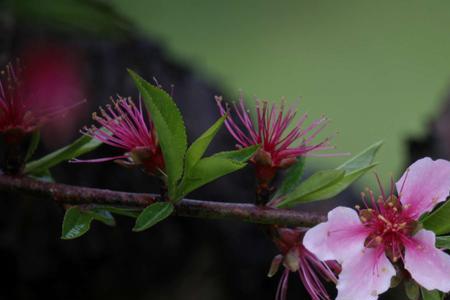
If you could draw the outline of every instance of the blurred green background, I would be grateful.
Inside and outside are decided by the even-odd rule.
[[[276,1],[256,0],[240,1],[236,0],[220,1],[179,1],[113,0],[114,4],[120,12],[131,18],[142,30],[160,41],[177,60],[195,67],[221,84],[225,89],[225,93],[238,96],[238,89],[243,89],[247,95],[278,100],[282,95],[293,101],[302,96],[301,109],[314,117],[324,113],[333,120],[329,132],[338,130],[340,134],[335,140],[339,151],[349,151],[353,153],[382,138],[386,143],[379,156],[380,166],[378,170],[382,175],[399,174],[406,160],[403,156],[406,137],[422,134],[430,117],[438,111],[440,103],[448,92],[450,77],[450,1]],[[314,158],[316,164],[334,165],[343,158]]]

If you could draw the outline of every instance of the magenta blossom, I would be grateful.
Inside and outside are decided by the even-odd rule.
[[[340,268],[335,261],[322,262],[312,253],[305,248],[302,243],[302,239],[305,231],[302,229],[293,229],[283,228],[278,230],[277,238],[275,240],[276,245],[282,253],[274,258],[268,276],[271,277],[276,273],[281,263],[285,268],[279,282],[276,294],[276,300],[285,300],[287,295],[288,281],[290,272],[298,274],[300,280],[303,284],[313,300],[329,300],[330,298],[326,290],[321,281],[321,277],[322,279],[336,283],[337,280],[331,268],[336,269]]]
[[[253,121],[247,108],[245,107],[243,97],[241,97],[238,104],[234,104],[234,110],[236,117],[228,116],[225,122],[227,129],[237,142],[239,147],[245,147],[260,144],[261,148],[252,160],[257,165],[257,177],[270,179],[274,176],[277,168],[284,168],[290,166],[298,156],[321,156],[330,154],[317,154],[316,152],[322,150],[334,149],[329,143],[330,137],[323,140],[317,143],[313,142],[314,138],[321,132],[328,122],[325,117],[315,120],[307,128],[302,128],[307,118],[307,114],[303,114],[294,124],[294,121],[297,113],[294,105],[285,111],[285,103],[271,105],[266,101],[256,101],[256,122]],[[228,113],[229,109],[222,104],[222,97],[216,97],[216,101],[222,116]]]
[[[37,73],[45,71],[41,69],[37,70],[33,68],[23,71],[19,65],[15,67],[11,64],[7,64],[5,71],[1,71],[0,88],[0,133],[5,133],[10,138],[20,139],[22,136],[35,130],[42,125],[55,117],[60,115],[72,108],[79,105],[79,102],[69,105],[57,105],[54,103],[50,103],[48,98],[44,99],[36,96],[40,89],[45,89],[48,95],[52,94],[55,90],[48,80],[42,80],[38,86],[35,79],[28,76],[32,71]]]
[[[399,197],[394,196],[393,186],[388,196],[381,188],[381,195],[377,200],[369,190],[369,202],[364,210],[357,207],[359,214],[350,208],[338,207],[329,212],[327,222],[319,224],[307,232],[304,239],[304,246],[323,260],[335,259],[342,264],[342,270],[337,284],[338,294],[337,300],[374,300],[390,287],[391,279],[396,273],[395,266],[406,269],[417,283],[429,290],[450,291],[450,256],[435,247],[435,234],[418,226],[418,221],[421,215],[432,210],[437,204],[446,200],[450,189],[450,162],[443,160],[435,160],[424,158],[413,163],[396,184]]]
[[[114,160],[124,165],[139,165],[143,167],[145,171],[153,175],[161,173],[164,168],[164,162],[161,150],[153,123],[147,113],[148,121],[146,123],[145,114],[141,104],[137,107],[130,98],[123,98],[119,96],[115,102],[112,98],[113,105],[107,105],[106,109],[100,108],[100,114],[94,113],[92,117],[102,128],[99,128],[94,125],[89,128],[85,127],[82,133],[114,147],[122,149],[126,151],[123,155],[89,160],[76,160],[72,162],[102,162]]]

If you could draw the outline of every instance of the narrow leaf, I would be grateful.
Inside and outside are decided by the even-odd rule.
[[[437,235],[442,235],[450,233],[450,201],[447,201],[440,206],[440,207],[430,214],[423,219],[423,226],[427,229],[432,230]]]
[[[171,203],[167,202],[158,202],[150,205],[144,209],[138,217],[134,226],[133,231],[137,232],[145,230],[151,227],[161,221],[165,219],[171,215],[174,209],[174,207]]]
[[[239,162],[229,159],[218,157],[211,156],[206,158],[201,159],[192,169],[188,177],[186,177],[180,189],[180,195],[177,200],[202,186],[215,180],[230,173],[234,172],[246,166],[246,163]]]
[[[176,192],[176,185],[183,172],[183,167],[184,157],[187,146],[187,141],[186,132],[181,114],[175,103],[169,95],[161,89],[152,85],[139,76],[139,75],[131,70],[128,71],[134,81],[142,96],[145,104],[155,125],[165,162],[165,171],[168,176],[168,180],[169,198],[173,198]]]
[[[217,121],[205,132],[195,141],[191,145],[187,151],[185,160],[186,162],[185,166],[186,170],[189,169],[197,163],[201,158],[204,154],[207,148],[223,124],[225,120],[226,116],[223,116]]]
[[[337,195],[343,191],[350,186],[350,185],[361,177],[370,170],[374,168],[377,164],[376,163],[367,167],[345,174],[341,179],[326,187],[310,194],[306,195],[302,198],[302,202],[306,202],[322,200],[328,199],[333,197]]]
[[[336,168],[340,170],[346,170],[344,171],[349,172],[357,170],[368,166],[371,165],[374,159],[376,154],[382,145],[384,141],[380,141],[370,146],[349,160],[338,167]]]
[[[296,163],[289,167],[280,186],[277,191],[272,198],[276,199],[291,192],[294,188],[300,184],[304,170],[305,162],[305,157],[301,156],[297,158]]]
[[[234,161],[237,162],[246,163],[255,153],[258,149],[259,149],[260,145],[254,145],[248,147],[237,150],[220,152],[213,155],[212,157],[229,159]]]
[[[317,172],[304,181],[291,193],[281,202],[276,207],[290,207],[302,202],[304,202],[303,198],[313,193],[321,190],[339,181],[344,177],[345,171],[341,170],[329,170],[321,171]]]
[[[99,147],[102,143],[97,140],[85,135],[84,135],[71,144],[55,151],[37,160],[31,162],[26,165],[25,170],[25,174],[39,174],[55,166],[64,161],[68,161],[69,160],[90,152]]]
[[[441,294],[439,291],[435,290],[430,291],[422,287],[421,289],[422,299],[425,300],[441,300],[442,298]]]
[[[440,236],[436,237],[436,247],[443,249],[450,249],[450,236]]]
[[[180,184],[178,196],[175,198],[178,202],[182,197],[204,185],[230,173],[234,172],[245,167],[249,158],[252,157],[259,146],[252,146],[242,149],[233,151],[221,152],[206,158],[204,158],[197,162],[188,173],[186,173],[181,184]]]
[[[61,239],[74,239],[79,237],[86,233],[90,229],[90,225],[94,217],[81,211],[79,207],[75,206],[67,209],[64,217],[62,228],[62,234]]]

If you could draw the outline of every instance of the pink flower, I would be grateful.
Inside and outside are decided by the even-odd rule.
[[[277,238],[274,240],[282,254],[276,256],[273,260],[268,276],[271,277],[276,273],[281,263],[285,268],[279,282],[276,294],[276,300],[286,300],[289,276],[291,272],[298,274],[300,280],[303,284],[313,300],[329,300],[330,298],[326,290],[321,281],[322,278],[328,281],[332,281],[336,283],[337,280],[333,272],[330,268],[339,268],[338,264],[332,261],[326,262],[322,262],[312,253],[305,248],[302,243],[302,239],[305,231],[301,229],[293,229],[283,228],[278,230]]]
[[[26,134],[35,130],[47,122],[76,106],[82,102],[71,103],[67,103],[66,98],[62,100],[64,104],[57,105],[50,96],[53,96],[57,89],[60,96],[62,92],[67,91],[66,85],[54,86],[55,82],[48,77],[42,78],[47,70],[52,68],[56,71],[68,73],[74,71],[67,66],[47,67],[43,64],[41,68],[36,68],[33,64],[23,70],[18,64],[15,68],[12,64],[8,64],[5,70],[1,72],[0,87],[0,133],[6,133],[8,138],[12,138],[19,139]],[[45,91],[46,98],[41,97],[41,91]],[[36,76],[29,76],[32,74]]]
[[[435,205],[446,200],[450,189],[450,162],[443,160],[434,161],[429,158],[423,158],[413,163],[396,184],[398,199],[394,194],[393,183],[388,196],[381,188],[381,194],[376,200],[371,190],[366,209],[358,209],[359,213],[349,208],[338,207],[329,212],[327,222],[318,225],[307,232],[304,239],[304,244],[307,249],[316,254],[319,259],[324,260],[334,259],[342,264],[342,271],[337,284],[338,294],[337,300],[374,300],[390,287],[391,278],[396,274],[396,267],[406,269],[417,283],[429,290],[436,289],[445,292],[450,292],[450,256],[435,247],[435,234],[431,231],[417,227],[419,218],[423,213],[430,212]]]
[[[114,160],[122,164],[131,166],[138,165],[142,166],[146,172],[153,175],[160,174],[164,168],[164,161],[153,124],[147,112],[148,122],[146,122],[143,109],[141,103],[138,108],[129,98],[123,98],[119,96],[115,102],[112,98],[113,105],[107,105],[106,109],[100,108],[100,115],[94,112],[92,118],[103,128],[99,128],[94,125],[89,128],[85,127],[82,133],[114,147],[122,149],[126,151],[123,155],[89,160],[75,160],[71,162],[102,162]]]
[[[330,154],[317,154],[316,152],[322,150],[334,149],[329,143],[330,137],[327,138],[317,143],[313,142],[314,138],[321,132],[328,122],[325,117],[315,120],[307,128],[302,128],[307,118],[307,114],[303,114],[294,124],[294,121],[297,113],[294,105],[285,111],[285,103],[271,105],[266,101],[257,101],[256,110],[256,122],[253,121],[247,108],[245,107],[242,95],[238,104],[234,104],[235,117],[228,115],[225,124],[228,130],[238,143],[238,147],[247,147],[252,145],[261,144],[261,148],[252,160],[257,165],[257,178],[265,178],[270,181],[278,168],[284,168],[290,166],[298,156],[322,156]],[[220,111],[221,115],[227,114],[230,110],[222,104],[222,97],[216,97],[216,101]]]

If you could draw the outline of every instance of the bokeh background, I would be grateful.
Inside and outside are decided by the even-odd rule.
[[[277,2],[265,0],[195,1],[130,1],[113,0],[114,5],[150,36],[159,40],[178,62],[187,63],[216,80],[231,95],[237,97],[239,88],[248,96],[278,100],[283,96],[292,101],[302,98],[300,107],[312,116],[327,115],[332,119],[332,129],[340,132],[336,142],[339,150],[355,153],[375,141],[384,140],[385,144],[379,156],[379,173],[385,175],[398,174],[407,161],[405,141],[410,137],[423,135],[428,121],[437,112],[444,97],[449,93],[450,85],[450,2],[434,0],[428,1],[380,0],[310,1],[298,0]],[[337,161],[320,159],[313,162],[317,164],[334,165]]]
[[[257,97],[277,101],[282,97],[291,102],[300,99],[300,109],[314,118],[325,114],[333,120],[324,136],[339,131],[334,141],[338,152],[357,152],[376,141],[384,139],[385,143],[378,157],[378,172],[385,178],[392,173],[395,177],[415,158],[426,155],[450,159],[450,106],[447,97],[450,90],[450,1],[282,1],[172,1],[116,0],[99,2],[90,0],[0,0],[0,65],[24,56],[37,59],[36,76],[48,84],[43,95],[56,101],[62,91],[71,102],[86,97],[87,103],[46,127],[36,157],[79,137],[78,128],[91,123],[89,113],[108,102],[108,97],[117,93],[137,97],[137,92],[124,70],[130,66],[148,80],[155,76],[164,87],[175,84],[174,97],[183,112],[191,140],[207,128],[218,116],[213,95],[224,95],[225,99],[236,100],[241,88],[249,100]],[[95,223],[88,234],[73,241],[61,241],[59,237],[64,208],[49,202],[39,202],[25,196],[1,194],[1,209],[4,213],[0,219],[0,261],[7,278],[0,286],[0,299],[160,299],[274,299],[278,278],[267,279],[265,275],[276,249],[255,225],[233,222],[173,218],[141,234],[130,233],[134,220],[118,217],[116,229]],[[64,164],[51,171],[58,182],[131,191],[155,191],[155,185],[138,171],[124,170],[115,164],[71,165]],[[254,180],[251,168],[227,177],[192,194],[192,198],[222,201],[252,201]],[[357,200],[359,186],[338,197],[306,208],[323,211],[342,203],[350,205]],[[308,170],[335,166],[347,157],[309,159]],[[211,150],[230,149],[234,143],[223,129]],[[292,277],[288,299],[306,299],[305,291]],[[400,286],[379,299],[406,299]],[[90,156],[97,157],[117,154],[109,147],[102,147]],[[366,176],[358,184],[373,184],[373,176]],[[38,76],[43,69],[49,77]]]

